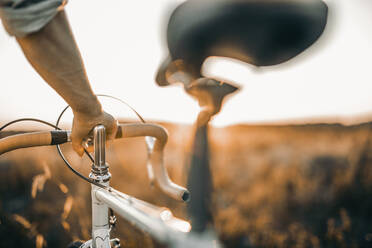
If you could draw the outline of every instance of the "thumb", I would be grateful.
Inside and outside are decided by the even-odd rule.
[[[113,140],[115,139],[118,128],[118,121],[115,120],[112,124],[111,128],[109,130],[107,140]]]
[[[81,137],[77,135],[76,137],[76,135],[72,135],[71,137],[72,143],[72,147],[75,152],[81,157],[82,157],[84,153],[84,149],[82,145],[83,138],[81,135]]]

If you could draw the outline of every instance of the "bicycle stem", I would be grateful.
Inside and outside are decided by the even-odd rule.
[[[105,128],[103,125],[99,125],[94,128],[93,132],[94,138],[93,142],[94,146],[94,161],[90,175],[91,176],[89,177],[97,182],[108,182],[111,177],[111,175],[108,170],[109,167],[105,160],[105,153],[106,137]]]
[[[110,248],[110,229],[108,213],[108,206],[96,198],[96,193],[99,188],[98,186],[92,184],[92,189],[91,193],[92,201],[92,248]],[[109,167],[105,160],[105,153],[106,137],[105,128],[103,125],[99,125],[94,128],[93,132],[94,154],[95,161],[92,165],[92,169],[89,177],[95,181],[103,185],[108,187],[111,176],[108,169]]]
[[[101,125],[100,125],[94,128],[94,144],[95,166],[102,167],[100,166],[105,166],[105,142],[106,138],[105,127]]]

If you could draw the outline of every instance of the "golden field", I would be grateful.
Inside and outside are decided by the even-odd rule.
[[[209,132],[214,190],[212,207],[215,226],[225,247],[286,247],[290,248],[372,247],[372,147],[370,131],[372,124],[366,123],[354,126],[319,124],[288,126],[260,126],[240,125],[223,128],[210,128]],[[90,238],[90,186],[71,173],[64,165],[54,147],[24,149],[11,152],[0,157],[0,247],[65,247],[73,240]],[[116,141],[109,146],[107,157],[113,177],[111,181],[112,186],[123,192],[162,206],[168,206],[176,216],[187,218],[185,205],[174,201],[149,185],[146,172],[146,147],[142,138]],[[190,126],[162,123],[169,130],[169,141],[166,148],[165,159],[171,179],[185,186],[193,130]],[[119,218],[117,226],[112,236],[120,237],[122,247],[160,247],[150,237]],[[62,147],[75,168],[88,176],[90,163],[86,157],[81,159],[75,155],[68,144]],[[2,133],[1,138],[10,133]]]

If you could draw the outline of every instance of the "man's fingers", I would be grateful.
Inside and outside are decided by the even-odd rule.
[[[118,122],[116,121],[114,121],[111,127],[108,131],[107,136],[107,140],[111,140],[115,139],[118,127]]]
[[[83,139],[79,137],[71,137],[72,141],[72,146],[74,151],[81,157],[82,157],[84,153],[84,149],[82,145],[82,143]]]
[[[87,147],[86,146],[86,150],[90,153],[94,152],[94,146],[92,145]]]
[[[83,114],[74,113],[74,117],[71,140],[72,138],[72,146],[74,150],[78,155],[83,156],[84,152],[84,148],[83,147],[82,142],[97,125],[104,125],[106,130],[106,140],[114,139],[116,135],[118,124],[114,117],[109,114],[105,112],[103,112],[97,116],[87,116]],[[87,150],[93,150],[91,148]]]

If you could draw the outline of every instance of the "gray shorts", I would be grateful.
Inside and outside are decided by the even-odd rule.
[[[27,35],[38,31],[51,21],[59,11],[63,9],[64,6],[67,2],[67,0],[0,0],[0,18],[5,28],[10,35],[18,37],[23,37]]]

